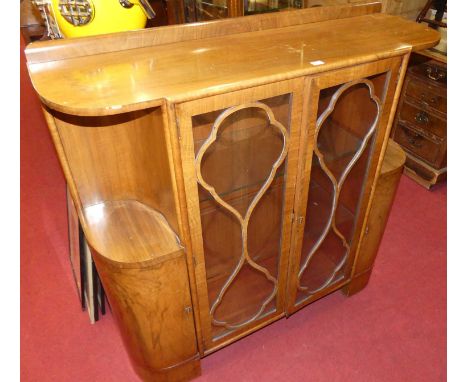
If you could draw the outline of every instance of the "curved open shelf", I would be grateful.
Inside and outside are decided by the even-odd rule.
[[[86,207],[84,213],[87,225],[86,229],[89,241],[96,251],[110,260],[121,263],[138,263],[165,258],[166,256],[183,248],[176,234],[169,225],[165,217],[159,212],[136,200],[121,200],[119,201],[109,201]]]

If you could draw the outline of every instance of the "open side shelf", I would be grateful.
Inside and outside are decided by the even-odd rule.
[[[140,263],[153,260],[162,261],[169,255],[182,249],[179,238],[169,225],[163,214],[136,200],[121,200],[101,203],[84,208],[84,213],[87,223],[87,231],[89,239],[95,250],[108,259],[120,263]]]

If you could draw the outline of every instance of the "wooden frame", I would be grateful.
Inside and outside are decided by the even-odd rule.
[[[289,240],[291,221],[287,217],[292,215],[292,203],[296,173],[299,132],[302,109],[302,80],[291,80],[254,88],[229,94],[181,104],[176,106],[176,112],[179,130],[183,172],[185,181],[185,195],[191,195],[187,197],[188,219],[190,229],[192,246],[196,279],[202,330],[204,352],[211,352],[270,322],[283,316],[285,300],[284,292],[287,273],[287,259],[289,251]],[[287,167],[287,178],[284,198],[282,240],[281,264],[278,269],[283,269],[278,278],[278,287],[277,309],[275,314],[271,314],[251,324],[245,325],[240,333],[236,332],[224,338],[221,344],[212,341],[209,315],[210,310],[208,302],[203,243],[201,237],[201,226],[197,185],[197,180],[194,151],[191,116],[216,110],[228,108],[233,105],[243,105],[263,99],[289,93],[292,95],[290,118],[289,145]]]
[[[313,301],[334,290],[341,288],[351,280],[353,260],[357,250],[361,234],[359,229],[354,233],[351,245],[348,249],[348,264],[346,272],[347,275],[343,281],[335,283],[313,295],[296,306],[297,277],[304,232],[303,222],[306,216],[308,193],[313,153],[315,152],[316,142],[318,132],[314,127],[319,126],[327,114],[323,114],[319,119],[317,115],[318,98],[320,90],[341,84],[352,85],[359,82],[364,78],[374,75],[388,72],[385,88],[385,98],[382,102],[382,110],[378,113],[380,114],[372,151],[378,153],[385,144],[389,135],[389,131],[391,110],[395,108],[398,100],[397,87],[402,85],[402,79],[399,75],[402,63],[401,58],[392,58],[358,66],[351,69],[338,70],[322,76],[309,78],[310,99],[307,107],[308,115],[302,127],[302,144],[300,157],[304,166],[299,169],[299,180],[295,203],[295,213],[296,217],[293,228],[294,242],[292,249],[289,273],[290,277],[288,294],[289,300],[287,311],[289,315]],[[356,220],[355,227],[364,227],[365,212],[371,201],[370,195],[383,159],[382,155],[373,157],[368,169],[360,205],[361,212]]]

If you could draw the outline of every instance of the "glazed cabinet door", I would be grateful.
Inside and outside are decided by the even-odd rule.
[[[187,208],[197,289],[204,350],[212,351],[283,315],[285,307],[285,295],[295,182],[297,169],[298,142],[302,109],[302,95],[303,79],[280,82],[177,105],[176,111],[180,138]]]
[[[299,181],[296,193],[294,233],[295,243],[292,247],[288,296],[288,312],[292,313],[306,304],[346,284],[351,278],[354,258],[358,246],[364,220],[382,152],[383,143],[388,139],[389,121],[401,65],[402,58],[392,58],[323,74],[309,79],[307,100],[308,116],[303,125]]]

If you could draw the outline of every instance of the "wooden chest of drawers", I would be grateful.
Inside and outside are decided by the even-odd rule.
[[[447,125],[446,121],[447,105],[446,85],[447,77],[446,64],[420,55],[414,55],[412,62],[408,69],[394,124],[392,135],[393,139],[401,145],[407,153],[407,160],[405,166],[405,173],[427,188],[446,179],[447,163]]]

